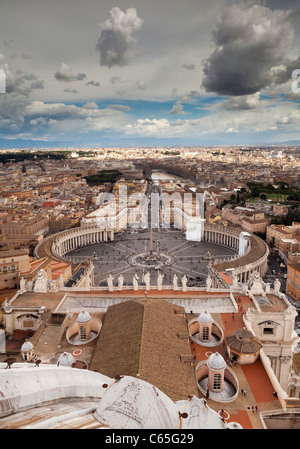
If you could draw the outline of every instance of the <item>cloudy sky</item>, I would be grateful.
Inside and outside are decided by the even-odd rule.
[[[122,0],[115,2],[108,0],[1,0],[0,29],[0,68],[5,74],[5,93],[0,94],[0,147],[63,146],[208,145],[274,144],[300,140],[300,9],[298,0],[264,0],[260,1],[234,0]]]

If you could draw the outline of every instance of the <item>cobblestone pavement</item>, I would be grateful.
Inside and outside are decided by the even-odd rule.
[[[114,242],[104,242],[100,244],[92,245],[68,253],[69,256],[75,256],[78,260],[87,258],[91,258],[95,267],[95,273],[94,282],[95,286],[107,286],[106,280],[111,273],[114,278],[114,285],[118,284],[118,277],[122,274],[124,278],[124,286],[132,284],[132,280],[135,273],[139,276],[139,286],[143,281],[143,274],[149,271],[151,285],[157,285],[158,272],[164,275],[163,285],[172,285],[174,273],[178,278],[178,286],[182,276],[186,275],[188,279],[188,286],[194,287],[205,286],[208,262],[205,258],[208,250],[212,258],[216,256],[219,260],[236,255],[232,249],[211,243],[187,241],[183,232],[174,230],[162,229],[154,229],[153,234],[153,253],[158,256],[157,263],[147,263],[142,261],[144,256],[149,255],[150,234],[148,230],[136,232],[128,231],[116,235]],[[136,260],[136,265],[132,264],[132,259]],[[168,257],[164,256],[169,256],[169,263],[165,264]],[[139,256],[134,258],[131,256]]]

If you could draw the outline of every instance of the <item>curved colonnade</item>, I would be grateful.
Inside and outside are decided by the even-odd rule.
[[[36,247],[35,254],[38,259],[46,256],[57,260],[72,261],[68,258],[67,253],[77,248],[114,240],[115,229],[111,228],[100,227],[99,225],[91,224],[84,224],[79,227],[66,230],[50,236],[47,238]],[[247,282],[254,271],[256,271],[262,276],[266,273],[269,250],[265,242],[255,235],[250,235],[247,238],[248,244],[244,254],[233,256],[221,262],[217,260],[209,264],[208,270],[212,281],[212,287],[221,288],[225,286],[222,278],[219,273],[228,270],[233,270],[237,277],[238,282]],[[205,224],[202,234],[202,241],[224,246],[228,247],[238,252],[239,250],[241,230],[228,227]]]
[[[221,262],[215,261],[213,265],[209,267],[209,273],[212,279],[212,287],[222,287],[224,281],[222,279],[219,273],[227,270],[234,271],[238,282],[247,283],[254,272],[258,272],[261,277],[263,277],[267,271],[267,267],[269,251],[268,245],[261,239],[252,234],[247,237],[248,244],[245,252],[241,255],[237,255],[231,258]],[[239,250],[240,238],[241,231],[236,229],[220,226],[207,225],[204,229],[204,240],[210,242],[228,246],[233,249]]]

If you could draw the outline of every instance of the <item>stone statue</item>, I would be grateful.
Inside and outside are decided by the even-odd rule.
[[[280,292],[281,284],[281,283],[277,278],[274,283],[274,288],[273,288],[276,293],[279,293]]]
[[[114,277],[110,274],[107,280],[107,284],[108,284],[109,291],[113,291],[114,290],[113,281]]]
[[[57,290],[57,285],[55,281],[53,280],[49,280],[48,283],[48,287],[50,292],[56,292]]]
[[[187,291],[187,278],[185,274],[181,279],[182,287],[183,287],[183,291]]]
[[[161,290],[162,288],[163,279],[164,275],[163,275],[160,273],[159,272],[157,280],[158,290]]]
[[[32,291],[33,289],[33,281],[28,281],[26,285],[26,290],[28,291]]]
[[[261,277],[260,277],[259,273],[255,271],[250,277],[249,282],[248,280],[248,285],[250,292],[254,295],[262,295],[265,293],[264,284]]]
[[[174,290],[178,290],[178,276],[175,274],[174,273],[173,280],[173,288]]]
[[[124,278],[122,274],[121,274],[118,279],[118,290],[121,290],[121,292],[123,288]]]
[[[146,285],[146,290],[150,290],[150,274],[148,271],[146,274],[145,272],[144,278],[144,282]]]
[[[26,284],[24,278],[22,277],[20,281],[20,288],[21,292],[25,292],[26,290]]]
[[[85,287],[90,288],[91,286],[91,278],[89,274],[87,274],[86,277],[85,283]]]
[[[208,276],[206,280],[206,288],[209,289],[211,288],[212,284],[212,280],[210,276]]]
[[[62,274],[60,274],[59,278],[58,278],[56,283],[57,283],[58,290],[59,289],[64,287],[64,280]]]
[[[48,290],[48,282],[47,284],[48,279],[45,271],[46,270],[40,269],[36,276],[33,290],[35,291],[33,292],[47,292]]]
[[[138,282],[139,278],[135,272],[135,274],[133,278],[133,284],[134,290],[138,290]]]
[[[234,272],[233,276],[232,280],[233,278],[233,283],[232,285],[233,289],[237,289],[238,287],[238,278],[235,272]]]

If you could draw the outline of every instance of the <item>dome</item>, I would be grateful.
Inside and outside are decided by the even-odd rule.
[[[203,323],[209,324],[213,322],[213,320],[209,312],[205,311],[201,313],[198,318],[198,322]]]
[[[27,352],[32,350],[33,348],[33,346],[31,342],[27,340],[26,340],[21,347],[21,351],[23,352]]]
[[[70,353],[64,352],[64,353],[60,355],[59,360],[58,358],[57,366],[65,366],[69,367],[74,363],[76,362],[75,358]]]
[[[139,379],[129,376],[125,376],[108,387],[99,403],[94,416],[102,423],[110,428],[133,429],[180,429],[180,422],[179,412],[176,405],[169,397],[152,385]]]
[[[215,370],[224,370],[226,367],[226,363],[222,355],[217,352],[212,354],[211,355],[207,362],[208,367]]]
[[[242,353],[246,354],[255,353],[259,351],[262,347],[260,343],[254,336],[251,332],[246,329],[239,329],[228,336],[227,336],[226,340],[228,347],[242,354]]]
[[[92,319],[91,318],[90,314],[86,311],[81,311],[78,316],[77,318],[77,322],[84,323],[88,322]]]

